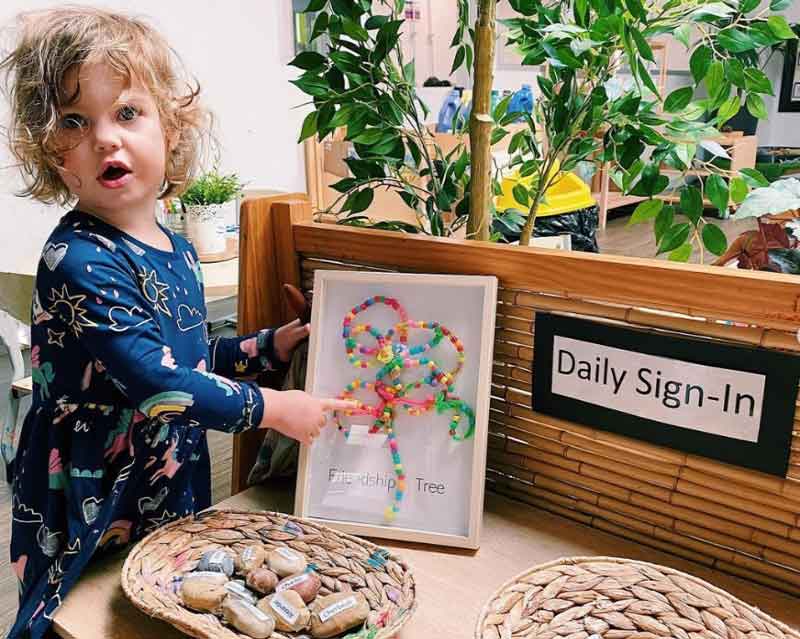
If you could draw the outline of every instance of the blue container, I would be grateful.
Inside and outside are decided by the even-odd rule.
[[[458,89],[453,89],[445,100],[439,112],[436,128],[436,133],[446,133],[451,132],[453,120],[460,104],[460,97]]]
[[[527,84],[523,84],[521,89],[514,94],[509,102],[508,113],[526,113],[531,114],[533,110],[534,99],[532,90],[530,85]],[[520,117],[517,121],[521,119]]]

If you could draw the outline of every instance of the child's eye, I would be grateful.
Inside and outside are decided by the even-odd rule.
[[[86,121],[84,117],[80,115],[76,114],[68,114],[63,116],[60,123],[61,128],[66,129],[72,129],[70,130],[80,129],[86,126]]]
[[[129,121],[134,119],[138,115],[138,111],[135,107],[128,105],[124,105],[118,112],[118,118],[122,121]]]

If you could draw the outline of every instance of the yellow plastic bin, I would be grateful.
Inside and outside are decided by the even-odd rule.
[[[569,172],[560,174],[557,180],[551,185],[538,209],[535,236],[550,236],[568,234],[572,237],[573,249],[598,252],[595,234],[597,229],[597,204],[592,196],[590,187],[578,176]],[[513,193],[514,186],[521,184],[529,188],[533,182],[534,176],[521,178],[518,171],[504,177],[501,184],[502,194],[495,197],[495,207],[499,213],[509,209],[515,209],[527,212],[528,207],[517,201]]]

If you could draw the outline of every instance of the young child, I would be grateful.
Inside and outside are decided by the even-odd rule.
[[[207,114],[198,101],[198,91],[183,83],[174,54],[162,37],[141,20],[96,9],[66,8],[23,15],[17,46],[0,65],[9,82],[12,117],[9,143],[27,178],[27,194],[43,202],[77,203],[62,219],[45,245],[38,270],[33,303],[32,332],[33,403],[22,430],[14,469],[11,561],[20,581],[20,608],[9,637],[46,635],[56,610],[95,552],[135,540],[162,524],[210,506],[210,461],[204,428],[233,432],[270,427],[309,445],[325,424],[326,412],[351,405],[337,400],[317,399],[299,391],[277,392],[233,379],[280,366],[309,329],[298,322],[241,338],[208,340],[202,280],[197,256],[190,243],[159,226],[155,217],[157,198],[180,193],[194,173]]]

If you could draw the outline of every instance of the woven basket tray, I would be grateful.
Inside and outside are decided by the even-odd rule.
[[[603,639],[655,639],[669,637],[680,639],[743,639],[800,638],[800,633],[702,580],[663,566],[615,558],[597,557],[563,559],[535,567],[515,577],[496,591],[480,613],[475,632],[476,639],[547,639],[565,637],[580,639],[599,637]]]
[[[225,625],[214,615],[194,612],[184,607],[177,592],[182,574],[193,570],[204,552],[225,546],[237,551],[254,542],[261,542],[267,549],[287,546],[304,555],[309,563],[314,565],[322,581],[321,595],[342,591],[359,591],[366,597],[371,610],[366,627],[378,627],[373,639],[387,639],[394,636],[416,609],[415,581],[407,565],[388,551],[368,542],[301,519],[279,513],[230,510],[209,510],[198,515],[173,522],[155,531],[140,541],[129,554],[123,566],[121,580],[124,592],[134,605],[150,616],[166,621],[184,633],[199,639],[237,639],[247,637]],[[276,631],[271,639],[293,637]]]

